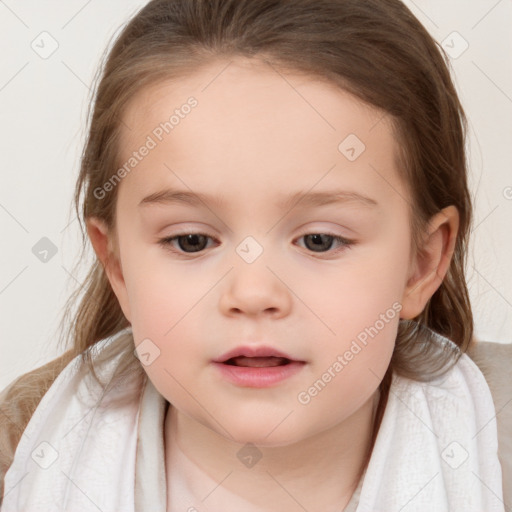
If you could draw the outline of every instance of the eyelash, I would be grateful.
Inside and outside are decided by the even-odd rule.
[[[202,254],[205,249],[193,252],[184,252],[173,247],[172,242],[183,236],[192,235],[197,235],[204,236],[215,241],[215,238],[210,236],[205,233],[190,231],[175,234],[171,236],[160,239],[158,243],[171,252],[184,257],[191,257],[195,254]],[[342,245],[336,249],[332,249],[322,252],[309,251],[313,254],[327,254],[331,253],[331,255],[350,249],[355,243],[355,241],[347,239],[333,233],[320,231],[322,232],[313,232],[302,235],[299,239],[309,235],[326,235],[332,237],[334,241],[339,243]]]

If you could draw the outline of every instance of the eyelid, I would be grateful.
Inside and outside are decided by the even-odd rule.
[[[180,237],[188,235],[199,235],[204,236],[213,240],[218,241],[215,237],[207,233],[198,230],[188,229],[189,230],[184,230],[159,239],[157,241],[158,244],[163,246],[164,248],[177,255],[186,257],[191,256],[195,254],[204,254],[205,250],[194,252],[189,253],[175,249],[172,245],[171,242]]]
[[[325,258],[335,256],[339,253],[349,249],[356,244],[355,240],[347,238],[329,231],[330,230],[324,230],[313,230],[305,233],[294,239],[297,240],[309,235],[316,234],[321,234],[325,235],[330,236],[341,244],[338,248],[333,249],[323,252],[317,252],[306,249],[310,255],[319,255]]]
[[[319,230],[312,229],[295,238],[294,240],[299,240],[309,235],[320,234],[330,236],[336,241],[341,244],[338,248],[332,249],[322,252],[317,252],[306,249],[310,255],[318,255],[333,256],[341,252],[349,249],[357,243],[356,240],[350,239],[327,230],[317,229]],[[164,248],[179,256],[187,257],[191,257],[196,254],[200,255],[205,253],[205,249],[195,252],[188,253],[174,248],[171,243],[175,240],[182,236],[191,235],[200,235],[218,242],[217,238],[205,232],[204,232],[190,228],[159,239],[158,244],[162,245]]]

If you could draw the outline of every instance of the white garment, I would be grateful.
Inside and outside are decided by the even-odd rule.
[[[144,374],[139,374],[104,391],[91,380],[76,358],[62,371],[39,403],[18,444],[13,462],[5,475],[4,498],[0,512],[42,511],[97,512],[165,512],[167,503],[163,432],[167,403]],[[467,355],[463,354],[457,364],[442,377],[427,384],[393,375],[388,401],[362,486],[356,512],[504,512],[501,469],[497,454],[497,429],[493,401],[483,374]],[[119,360],[115,358],[98,371],[103,379],[112,375]],[[96,344],[95,350],[115,341],[130,327]],[[126,402],[113,408],[109,403],[124,397]],[[443,343],[455,344],[443,337]]]

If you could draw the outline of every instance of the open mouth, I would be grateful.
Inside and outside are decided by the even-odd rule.
[[[285,380],[299,373],[301,369],[306,366],[306,362],[290,359],[281,355],[265,356],[258,356],[237,355],[237,356],[224,358],[213,363],[218,369],[222,377],[229,382],[241,387],[264,388],[276,385]]]
[[[268,367],[284,366],[290,364],[292,361],[286,358],[272,356],[264,357],[253,357],[239,356],[237,357],[231,358],[223,362],[223,364],[242,367],[253,367],[257,368]]]

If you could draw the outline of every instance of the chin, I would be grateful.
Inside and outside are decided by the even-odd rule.
[[[234,435],[230,440],[244,446],[251,444],[255,445],[260,448],[284,447],[293,444],[301,439],[294,439],[288,436],[272,437],[272,440],[268,434],[272,429],[272,427],[266,431],[259,433],[245,433],[238,435]]]
[[[279,425],[279,421],[276,421],[275,417],[269,417],[267,422],[261,418],[255,425],[252,419],[245,420],[245,423],[223,423],[231,435],[230,437],[223,430],[219,430],[217,425],[216,431],[227,439],[238,444],[243,445],[250,443],[262,448],[267,447],[277,447],[291,445],[301,440],[306,434],[291,429],[292,425],[287,425],[286,429],[284,425],[286,421]]]

